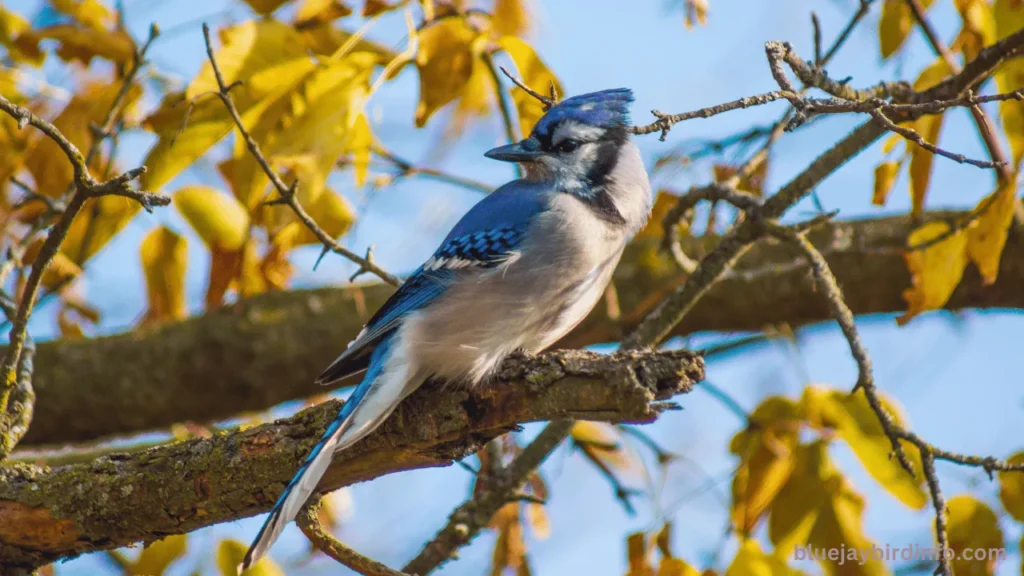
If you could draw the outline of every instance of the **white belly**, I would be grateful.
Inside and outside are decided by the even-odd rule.
[[[427,308],[410,316],[403,327],[417,364],[428,372],[447,379],[466,380],[475,383],[486,377],[511,353],[518,349],[534,354],[550,346],[580,323],[599,301],[621,255],[625,238],[585,211],[572,211],[573,219],[568,219],[556,209],[536,226],[541,227],[532,235],[545,241],[523,244],[520,257],[506,265],[483,272],[467,270],[466,275]]]

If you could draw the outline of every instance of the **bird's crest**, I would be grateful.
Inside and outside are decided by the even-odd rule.
[[[634,99],[632,91],[626,88],[606,90],[574,96],[554,104],[536,124],[535,133],[550,133],[552,128],[566,120],[573,120],[585,125],[609,129],[621,129],[630,126],[629,108]]]

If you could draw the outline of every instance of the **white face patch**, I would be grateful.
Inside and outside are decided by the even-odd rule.
[[[561,142],[568,139],[574,139],[583,142],[591,142],[596,140],[605,134],[605,129],[598,127],[590,126],[571,120],[566,120],[559,125],[552,136],[552,143],[556,146]]]

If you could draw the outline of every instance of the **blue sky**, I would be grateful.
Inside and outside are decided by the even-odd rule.
[[[854,0],[712,1],[708,26],[686,31],[679,11],[666,1],[535,0],[534,45],[571,94],[623,85],[636,93],[635,121],[649,122],[648,110],[685,111],[776,88],[766,66],[763,45],[766,40],[789,40],[806,59],[812,56],[810,10],[819,14],[827,44],[858,4]],[[879,386],[899,401],[916,432],[948,450],[1003,457],[1024,447],[1024,400],[1014,363],[1024,319],[1010,312],[970,312],[959,315],[930,314],[898,329],[891,315],[858,319],[861,332],[874,361]],[[735,463],[726,450],[728,440],[743,424],[708,393],[698,390],[678,400],[685,410],[671,413],[645,430],[685,460],[672,467],[662,501],[671,504],[675,550],[697,565],[706,566],[724,531],[729,480],[708,487],[707,478],[727,479]],[[535,575],[625,572],[625,535],[656,523],[651,506],[640,503],[637,517],[627,517],[602,478],[584,460],[561,449],[543,467],[550,484],[551,538],[529,544]],[[397,567],[413,556],[466,495],[472,479],[464,470],[456,467],[393,475],[351,488],[352,514],[338,535],[358,550]],[[378,262],[392,271],[415,268],[478,195],[424,180],[412,180],[369,196],[353,187],[347,174],[337,182],[361,212],[355,230],[343,240],[357,252],[374,243]],[[847,389],[855,380],[855,367],[840,333],[832,325],[802,330],[798,348],[774,342],[709,363],[708,378],[750,410],[771,393],[797,396],[808,382]],[[119,331],[131,325],[144,308],[145,289],[138,264],[137,243],[154,226],[164,224],[190,236],[189,302],[197,310],[206,284],[207,255],[175,211],[166,208],[138,218],[88,266],[84,290],[104,312],[104,331]],[[153,20],[168,32],[150,51],[154,64],[188,82],[205,58],[199,22],[218,24],[248,17],[246,10],[224,0],[126,0],[127,22],[140,39]],[[866,531],[878,544],[931,543],[931,510],[910,511],[879,487],[843,446],[836,446],[832,454],[867,501]],[[377,136],[408,159],[427,158],[440,133],[440,121],[419,132],[410,127],[417,96],[416,74],[409,69],[372,100]],[[933,59],[919,34],[914,34],[902,60],[881,65],[877,49],[877,7],[829,68],[833,78],[851,76],[857,85],[913,76]],[[824,206],[848,218],[906,212],[910,205],[905,179],[899,181],[885,210],[869,206],[873,170],[882,155],[879,143],[837,171],[817,189]],[[773,155],[767,189],[776,189],[863,118],[845,116],[826,119],[783,140]],[[473,125],[438,167],[498,185],[514,176],[509,166],[483,159],[482,152],[503,140],[500,125],[497,119]],[[649,162],[685,139],[718,137],[778,118],[785,105],[776,104],[677,125],[666,144],[649,135],[638,142]],[[991,176],[976,168],[936,159],[928,208],[972,206],[991,189]],[[170,574],[213,573],[213,535],[250,540],[263,517],[215,526],[192,537],[189,558],[174,566]],[[997,506],[998,487],[978,471],[939,464],[946,496],[968,491]],[[296,257],[300,285],[341,285],[353,269],[346,262],[330,258],[314,273],[315,248]],[[971,157],[985,156],[966,113],[948,113],[940,144]],[[486,574],[493,538],[479,537],[443,574]],[[302,535],[289,527],[272,555],[286,567],[306,549]],[[1021,527],[1010,522],[1003,525],[1011,555],[998,574],[1018,573]],[[952,39],[957,21],[951,2],[943,1],[931,13],[944,38]],[[389,19],[373,29],[370,36],[398,48],[404,31],[400,19]],[[123,165],[137,165],[152,139],[141,134],[125,140]],[[58,574],[95,574],[106,566],[101,559],[87,557],[59,566]],[[335,574],[337,566],[322,558],[288,574]],[[43,312],[31,325],[38,338],[53,334],[52,314]],[[210,175],[192,171],[173,182],[168,190],[196,181],[217,183]],[[7,6],[27,16],[36,13],[37,0],[7,0]],[[708,171],[699,169],[677,181],[676,189],[708,179]],[[46,81],[64,86],[69,80],[57,67],[46,67]],[[789,214],[796,219],[811,207],[804,203]]]

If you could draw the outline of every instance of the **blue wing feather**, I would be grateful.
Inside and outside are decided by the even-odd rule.
[[[456,278],[470,270],[491,268],[505,262],[520,246],[532,219],[548,207],[546,189],[534,183],[521,180],[506,184],[477,203],[455,226],[427,262],[413,273],[373,316],[359,335],[316,381],[323,384],[331,383],[367,368],[367,358],[381,339],[395,330],[406,315],[417,310],[443,294]]]

